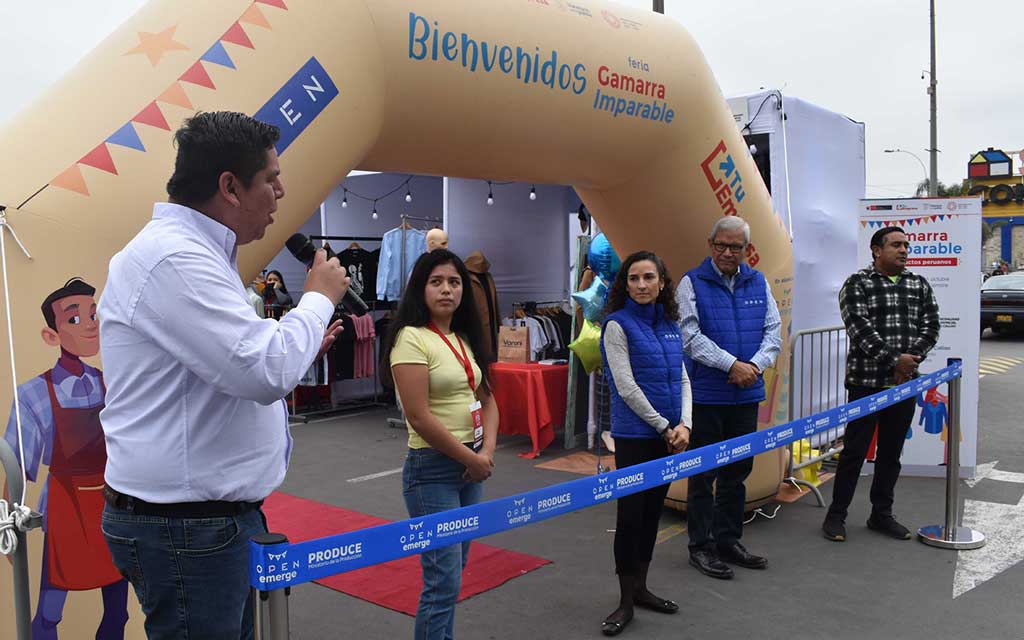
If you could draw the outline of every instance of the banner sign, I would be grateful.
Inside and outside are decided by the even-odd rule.
[[[980,342],[981,223],[982,207],[980,197],[861,200],[858,251],[860,269],[871,263],[870,237],[881,228],[894,225],[903,228],[910,244],[907,266],[908,270],[927,279],[935,294],[940,314],[940,335],[935,347],[918,368],[923,372],[933,371],[944,366],[949,357],[962,358],[964,373],[959,414],[962,438],[960,456],[962,476],[973,476],[977,455]],[[902,455],[903,476],[945,476],[945,445],[948,428],[948,389],[937,385],[920,394]]]
[[[287,587],[512,529],[626,496],[756,455],[844,424],[850,419],[878,411],[961,375],[961,364],[957,363],[894,388],[805,418],[712,445],[623,469],[456,509],[295,544],[261,545],[250,542],[250,582],[254,588],[265,591]]]

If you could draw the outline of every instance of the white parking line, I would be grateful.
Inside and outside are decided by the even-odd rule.
[[[399,473],[403,470],[403,466],[398,468],[350,479],[347,480],[348,483],[357,483],[375,479]]]
[[[402,472],[403,467],[392,469],[376,473],[345,480],[349,483],[358,483],[392,475]],[[521,444],[511,441],[496,445],[495,450],[505,448],[514,444]]]

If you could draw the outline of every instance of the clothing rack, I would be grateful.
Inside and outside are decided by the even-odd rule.
[[[375,366],[372,380],[373,390],[373,399],[355,400],[335,404],[332,398],[332,408],[299,413],[295,411],[294,396],[291,406],[292,413],[289,414],[289,419],[304,423],[308,422],[310,418],[329,415],[366,408],[388,406],[380,400],[380,396],[378,392],[379,378],[379,367]],[[311,235],[310,240],[330,241],[381,242],[383,237],[364,236]],[[385,303],[379,305],[377,300],[373,300],[368,303],[370,313],[380,310],[391,310],[391,303]],[[378,340],[374,339],[373,347],[375,364],[379,356],[378,347]],[[332,385],[334,381],[332,380],[327,384]]]
[[[333,240],[348,241],[381,242],[383,237],[377,236],[378,237],[370,236],[353,236],[313,235],[308,237],[312,240],[326,240],[328,241]]]
[[[558,306],[570,303],[568,299],[560,299],[562,300],[540,301],[531,301],[513,302],[513,314],[517,308],[522,310],[525,312],[531,312],[540,306],[548,307],[549,306]]]

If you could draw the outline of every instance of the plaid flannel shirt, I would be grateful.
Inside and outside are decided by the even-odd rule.
[[[849,336],[846,376],[846,385],[883,388],[894,384],[894,367],[901,353],[908,353],[923,357],[935,346],[940,330],[938,306],[932,289],[925,278],[904,270],[896,283],[876,270],[873,265],[851,275],[844,284],[839,295],[841,315]]]

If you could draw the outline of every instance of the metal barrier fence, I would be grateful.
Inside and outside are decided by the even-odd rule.
[[[843,325],[799,331],[791,335],[789,347],[789,421],[842,405],[846,400],[845,381],[846,346],[846,331]],[[799,471],[813,466],[842,452],[841,438],[846,425],[837,425],[810,438],[790,443],[787,477],[783,481],[799,486],[807,487],[813,494],[820,508],[825,506],[824,498],[814,482],[796,475]]]

